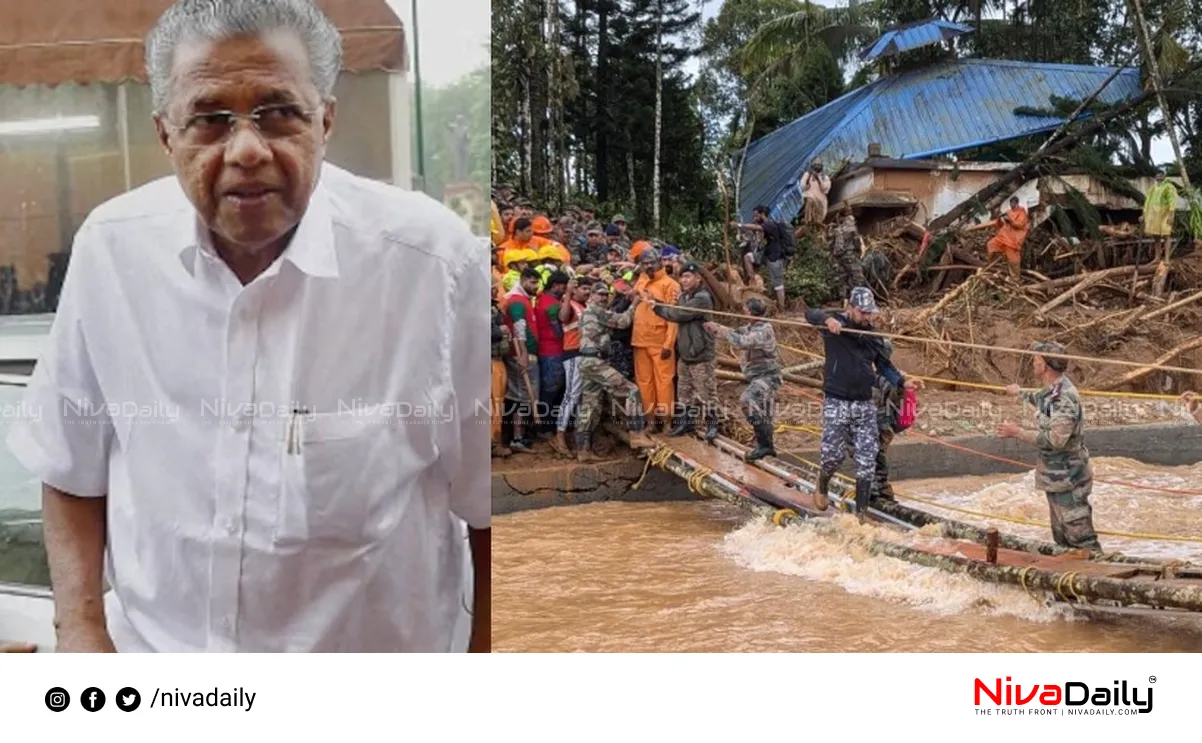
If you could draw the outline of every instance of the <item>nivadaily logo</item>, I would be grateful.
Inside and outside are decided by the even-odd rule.
[[[1113,689],[1103,686],[1093,687],[1084,682],[1072,681],[1060,684],[1034,684],[1027,686],[1013,682],[1008,675],[1004,682],[1000,677],[987,682],[977,677],[974,684],[974,701],[978,714],[993,714],[991,704],[999,708],[1002,715],[1018,714],[1121,715],[1152,712],[1153,707],[1153,686],[1138,687],[1125,681],[1113,681]],[[1155,684],[1155,676],[1149,678],[1149,684]]]

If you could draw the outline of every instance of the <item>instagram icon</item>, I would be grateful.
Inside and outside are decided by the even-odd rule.
[[[47,707],[52,711],[57,712],[65,710],[70,705],[70,696],[66,690],[60,687],[55,687],[48,690],[45,696],[45,702]]]

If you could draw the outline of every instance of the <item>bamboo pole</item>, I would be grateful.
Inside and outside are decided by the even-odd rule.
[[[1200,291],[1152,312],[1145,316],[1138,318],[1138,322],[1148,321],[1174,310],[1202,299],[1202,291]]]

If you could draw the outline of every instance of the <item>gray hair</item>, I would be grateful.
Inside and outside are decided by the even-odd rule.
[[[257,35],[279,30],[290,30],[298,35],[306,50],[314,84],[322,98],[331,98],[341,65],[342,57],[341,35],[329,18],[309,0],[178,0],[160,18],[147,37],[145,61],[155,109],[162,110],[167,104],[175,53],[180,44],[195,40],[215,41],[242,35]]]

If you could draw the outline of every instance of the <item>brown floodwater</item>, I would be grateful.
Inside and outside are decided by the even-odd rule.
[[[869,553],[867,545],[876,529],[843,516],[826,523],[777,528],[724,503],[700,500],[661,504],[609,503],[551,508],[496,517],[493,562],[493,645],[497,651],[540,652],[586,651],[729,652],[973,652],[1202,652],[1202,617],[1086,616],[1032,597],[1021,588],[995,585]],[[1128,487],[1097,484],[1094,491],[1095,523],[1099,530],[1202,536],[1202,496],[1156,495]],[[1046,502],[1027,474],[901,482],[897,491],[963,508],[1046,522]],[[1202,466],[1157,469],[1126,459],[1095,459],[1096,477],[1178,490],[1202,490]],[[1106,550],[1202,562],[1202,542],[1155,542],[1102,535]],[[975,524],[992,524],[1008,532],[1051,540],[1048,531],[911,504]]]

